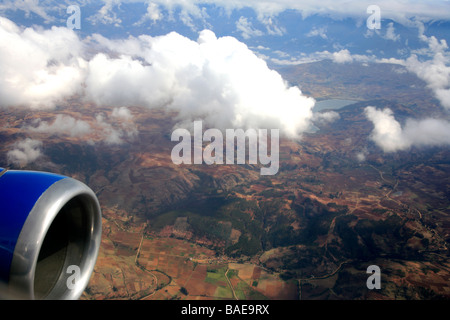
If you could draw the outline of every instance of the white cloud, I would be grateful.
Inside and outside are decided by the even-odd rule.
[[[128,118],[125,109],[121,108],[120,109],[116,108],[113,113],[109,119],[105,117],[105,115],[100,113],[96,115],[96,121],[95,125],[100,136],[101,141],[109,145],[119,145],[125,143],[124,139],[128,139],[133,140],[137,136],[138,132],[137,128],[132,120],[132,118]],[[127,118],[124,122],[124,117],[125,113]]]
[[[263,35],[263,32],[259,30],[254,28],[251,22],[250,23],[246,17],[241,16],[239,20],[236,23],[237,30],[241,32],[241,34],[244,39],[248,39],[252,37],[261,36]]]
[[[121,57],[113,59],[101,53],[89,62],[89,73],[86,81],[87,89],[87,96],[98,104],[118,106],[144,105],[151,108],[165,106],[169,109],[178,111],[180,122],[202,118],[210,125],[221,128],[271,126],[281,128],[287,136],[296,137],[308,127],[312,115],[313,99],[305,97],[297,87],[289,87],[278,73],[269,69],[266,63],[255,55],[246,45],[231,37],[216,38],[213,32],[205,30],[201,32],[197,41],[192,41],[176,33],[171,33],[165,36],[157,37],[142,36],[137,38],[129,38],[126,42],[129,46],[122,41],[101,41],[114,51]],[[133,47],[136,51],[130,52]]]
[[[271,62],[282,65],[293,65],[329,59],[336,63],[366,62],[387,63],[402,65],[409,71],[417,75],[420,79],[424,80],[444,108],[450,111],[450,54],[446,40],[444,39],[439,40],[433,36],[428,37],[424,33],[423,23],[417,22],[419,29],[419,39],[426,43],[428,46],[420,49],[413,50],[411,56],[406,59],[386,58],[378,59],[374,56],[353,54],[347,49],[343,49],[332,53],[328,51],[317,52],[297,58],[291,58],[286,60],[271,58]],[[390,23],[385,36],[394,41],[399,39],[393,30],[389,31],[394,24]],[[396,72],[404,72],[400,70],[393,70]]]
[[[147,4],[147,9],[145,13],[138,23],[140,24],[147,20],[150,20],[154,23],[163,19],[173,20],[177,19],[194,31],[198,31],[194,21],[197,20],[202,24],[207,25],[206,19],[208,18],[208,15],[203,7],[201,2],[197,1],[175,0],[144,0],[140,1],[138,0],[132,2],[143,2]],[[177,13],[178,17],[175,17],[175,13]],[[167,14],[162,11],[166,10]]]
[[[342,50],[341,50],[332,54],[332,59],[334,62],[342,64],[343,63],[348,63],[353,62],[353,58],[348,49],[344,49]]]
[[[116,7],[120,9],[120,6],[123,1],[119,0],[103,0],[104,4],[96,14],[88,18],[88,20],[95,24],[99,23],[104,24],[111,24],[117,27],[122,23],[122,19],[118,18],[116,12],[114,11]]]
[[[60,114],[56,116],[54,121],[50,124],[45,121],[41,121],[39,118],[36,122],[37,126],[35,127],[28,126],[24,129],[32,132],[45,133],[54,134],[63,134],[68,135],[72,137],[76,137],[83,136],[90,133],[91,129],[90,124],[82,120],[78,120],[70,116]]]
[[[68,115],[57,114],[52,123],[38,119],[34,121],[33,126],[25,126],[23,129],[31,133],[38,133],[52,135],[76,137],[86,138],[90,143],[103,142],[110,145],[125,143],[125,139],[133,140],[137,136],[138,132],[136,125],[133,120],[133,116],[128,108],[124,107],[114,108],[109,116],[101,113],[96,114],[94,119],[89,122],[75,118]]]
[[[368,154],[368,151],[365,147],[364,149],[360,151],[355,154],[356,160],[359,162],[363,162],[365,161]]]
[[[275,1],[267,0],[200,0],[196,1],[176,0],[151,0],[156,3],[161,7],[172,9],[176,7],[180,8],[192,16],[197,16],[203,5],[208,4],[223,8],[230,15],[235,10],[239,10],[245,8],[250,8],[254,10],[260,22],[266,22],[269,31],[276,33],[283,32],[281,28],[269,21],[287,10],[292,10],[300,12],[304,18],[315,14],[329,16],[335,19],[341,19],[347,17],[352,17],[358,19],[365,20],[369,17],[366,13],[367,7],[374,4],[372,0],[353,1],[350,3],[346,0],[323,0],[319,1],[311,0],[279,0]],[[387,0],[378,0],[376,4],[381,8],[381,17],[385,20],[390,19],[402,24],[414,25],[413,19],[427,21],[442,19],[447,20],[450,7],[449,1],[435,1],[431,4],[426,0],[416,0],[412,1],[406,0],[395,1]]]
[[[318,28],[317,27],[313,27],[310,31],[310,32],[305,35],[308,37],[320,37],[323,39],[328,39],[328,38],[326,34],[327,31],[327,27],[325,26]]]
[[[393,22],[391,22],[387,24],[386,34],[382,37],[388,40],[396,41],[400,40],[400,35],[396,34],[395,35],[395,30]]]
[[[105,116],[102,114],[97,114],[96,117],[96,125],[100,127],[100,129],[102,132],[103,140],[106,144],[110,145],[121,144],[124,142],[122,139],[123,134],[121,130],[119,130],[115,129],[112,125],[105,120]]]
[[[403,150],[407,149],[412,145],[407,141],[406,141],[402,131],[401,125],[396,121],[391,110],[389,109],[385,109],[381,111],[373,107],[369,106],[365,110],[366,117],[374,124],[374,129],[371,135],[371,138],[378,146],[382,148],[384,152],[393,152],[399,150]]]
[[[37,160],[42,154],[41,150],[43,142],[28,138],[17,142],[13,145],[14,149],[7,152],[7,157],[8,163],[21,166],[24,166]]]
[[[319,51],[308,54],[302,53],[296,57],[292,57],[287,54],[283,59],[275,58],[265,58],[274,63],[280,65],[297,65],[325,60],[327,59],[331,60],[336,63],[342,63],[340,64],[355,62],[365,63],[370,62],[376,62],[397,63],[397,61],[386,61],[386,59],[378,61],[374,55],[369,56],[369,55],[352,54],[348,49],[343,49],[338,51],[332,52],[326,51]],[[280,53],[276,51],[272,53]]]
[[[436,119],[429,118],[425,119],[419,120],[408,119],[406,123],[403,131],[405,136],[410,140],[412,145],[419,146],[437,146],[450,145],[450,122],[442,119]]]
[[[438,40],[435,36],[427,37],[423,33],[418,36],[428,44],[428,48],[417,51],[408,58],[404,63],[404,64],[408,70],[414,73],[420,78],[425,81],[430,89],[432,89],[436,97],[446,109],[450,110],[450,54],[448,51],[448,46],[445,40]]]
[[[377,60],[376,62],[397,64],[401,65],[421,79],[426,82],[427,86],[431,89],[444,108],[450,111],[450,54],[446,40],[444,39],[439,40],[434,36],[427,37],[424,33],[424,27],[423,23],[417,22],[416,24],[419,29],[419,39],[427,44],[427,47],[413,50],[409,58],[403,60],[394,58]]]
[[[0,100],[0,107],[24,105],[34,108],[53,108],[58,101],[81,90],[81,84],[84,74],[85,61],[81,57],[82,45],[75,33],[69,29],[53,27],[47,30],[36,30],[29,28],[23,30],[7,19],[0,17]]]
[[[111,116],[114,118],[125,121],[130,121],[134,118],[133,117],[129,109],[125,107],[122,107],[118,108],[114,108]]]
[[[265,26],[269,35],[281,36],[285,34],[286,33],[286,29],[285,28],[280,26],[274,21],[273,17],[269,16],[270,17],[266,17],[260,18],[261,21]]]
[[[443,119],[435,119],[429,118],[417,120],[411,119],[407,119],[403,127],[398,123],[390,109],[378,110],[373,107],[366,107],[365,112],[367,117],[374,125],[374,129],[371,135],[371,139],[386,152],[394,152],[400,150],[406,150],[414,146],[439,146],[450,145],[450,122]],[[427,86],[433,91],[436,97],[444,108],[450,111],[450,66],[448,66],[450,61],[450,55],[448,51],[448,46],[445,40],[438,40],[435,36],[427,37],[424,33],[423,24],[418,23],[419,29],[419,39],[425,42],[429,46],[414,51],[412,55],[405,60],[393,59],[383,59],[378,62],[398,64],[406,67],[407,70],[413,73],[426,82]]]
[[[258,20],[266,24],[269,32],[279,33],[283,32],[282,28],[269,21],[287,10],[293,10],[301,13],[304,18],[316,14],[339,19],[351,17],[361,20],[367,19],[366,9],[369,5],[373,5],[373,1],[369,0],[354,1],[350,3],[346,0],[323,0],[319,1],[309,0],[279,0],[275,1],[267,0],[197,0],[193,1],[175,0],[103,0],[103,5],[96,14],[88,18],[95,23],[120,25],[122,21],[120,13],[122,3],[137,2],[148,4],[147,9],[143,14],[142,19],[161,19],[162,10],[170,11],[168,19],[172,19],[176,8],[180,11],[180,18],[189,24],[194,19],[205,19],[207,15],[204,10],[204,5],[211,5],[221,8],[229,15],[234,11],[249,8],[254,10]],[[381,15],[383,20],[389,19],[405,25],[414,25],[416,20],[429,21],[442,19],[447,21],[450,8],[449,1],[443,0],[430,2],[426,0],[402,0],[398,1],[384,0],[378,0],[376,4],[381,8]],[[5,0],[0,5],[0,11],[13,10],[22,10],[27,14],[34,13],[40,16],[48,22],[60,18],[60,12],[54,8],[60,8],[66,4],[55,0],[21,0],[17,1]],[[80,5],[89,3],[97,5],[99,1],[95,0],[83,0]],[[56,12],[53,17],[49,13]]]
[[[287,53],[283,51],[279,50],[276,50],[271,53],[278,55],[281,58],[290,58],[291,56]]]
[[[4,0],[0,5],[0,11],[12,10],[15,11],[20,10],[25,12],[26,17],[29,17],[31,13],[35,14],[44,19],[45,23],[52,22],[56,19],[52,17],[46,12],[48,8],[37,0],[16,0],[12,1],[8,0]]]
[[[385,152],[395,152],[401,150],[407,150],[414,146],[420,147],[425,146],[435,146],[450,145],[450,122],[440,119],[429,119],[418,120],[408,119],[403,129],[399,122],[395,119],[391,110],[387,108],[383,110],[379,110],[374,107],[370,106],[365,108],[365,116],[374,124],[374,128],[371,134],[371,139]]]
[[[152,21],[152,23],[162,20],[163,16],[163,15],[158,5],[159,4],[153,3],[155,2],[150,2],[147,7],[147,11],[146,13],[141,20],[143,21],[141,22],[148,20]]]
[[[331,123],[339,119],[340,119],[340,114],[334,111],[329,111],[327,112],[315,112],[312,120],[316,123],[322,124]]]
[[[446,89],[437,88],[434,92],[436,97],[446,109],[450,110],[450,89]]]
[[[85,99],[99,105],[116,107],[143,106],[154,108],[164,107],[178,112],[180,122],[203,118],[207,124],[221,128],[246,127],[278,127],[286,136],[297,137],[310,126],[314,100],[303,95],[298,87],[289,87],[279,73],[268,68],[266,62],[258,57],[243,43],[232,37],[217,38],[213,32],[206,30],[200,33],[197,41],[193,41],[174,32],[158,37],[143,36],[116,40],[109,40],[99,35],[89,37],[86,47],[74,32],[65,28],[53,28],[49,30],[21,29],[8,19],[0,18],[0,70],[2,74],[0,81],[0,107],[20,106],[34,108],[52,108],[60,101],[78,93]],[[53,125],[40,123],[41,129],[52,130],[66,124],[66,130],[81,123],[69,118],[58,118]],[[99,50],[109,54],[99,53],[89,60],[85,60],[87,47],[91,44],[96,45]],[[124,115],[125,109],[117,109],[115,115]]]
[[[368,6],[374,3],[370,0],[354,1],[350,3],[346,0],[323,0],[319,1],[309,0],[297,1],[299,0],[280,0],[276,1],[264,0],[202,0],[196,1],[174,0],[159,0],[153,1],[163,6],[165,2],[169,6],[177,5],[192,11],[192,7],[201,7],[205,4],[210,4],[224,8],[230,15],[233,10],[237,10],[245,8],[252,8],[261,20],[265,17],[274,17],[287,10],[293,10],[301,12],[304,17],[316,14],[331,16],[335,18],[353,17],[367,19],[366,10]],[[388,0],[379,0],[376,4],[381,8],[382,19],[391,19],[395,21],[404,23],[415,17],[428,20],[439,19],[447,19],[450,5],[447,1],[434,1],[430,5],[430,1],[422,0],[409,1],[407,0],[394,1]]]
[[[153,25],[164,18],[164,16],[160,9],[158,5],[152,2],[148,4],[147,11],[137,22],[133,23],[133,26],[141,26],[149,22],[151,26],[152,25]]]
[[[375,34],[382,38],[386,40],[395,41],[399,41],[401,37],[400,35],[395,33],[395,29],[394,24],[395,23],[391,22],[384,26],[380,29],[367,29],[365,33],[364,32],[364,37],[369,38],[374,36]]]

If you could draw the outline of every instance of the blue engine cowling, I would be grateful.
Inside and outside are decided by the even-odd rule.
[[[0,299],[78,299],[86,288],[96,263],[101,239],[101,210],[96,196],[92,190],[80,181],[64,176],[42,172],[7,170],[0,167]]]

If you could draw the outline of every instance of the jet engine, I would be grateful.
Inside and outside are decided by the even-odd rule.
[[[8,170],[0,168],[0,299],[62,299],[67,300],[78,299],[84,291],[89,281],[97,259],[101,238],[101,209],[95,193],[86,185],[75,179],[51,173],[32,171]]]

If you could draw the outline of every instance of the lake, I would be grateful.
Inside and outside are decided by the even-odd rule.
[[[347,100],[334,99],[330,99],[328,100],[318,101],[317,100],[312,112],[316,112],[321,111],[327,109],[334,109],[332,110],[340,109],[344,107],[355,103],[359,101]]]
[[[330,109],[337,110],[349,105],[350,105],[355,103],[359,101],[348,100],[334,99],[330,99],[328,100],[318,101],[317,100],[315,105],[312,110],[314,112],[321,112],[319,111]],[[309,128],[304,132],[310,133],[314,133],[320,130],[318,127],[313,124],[311,124]]]

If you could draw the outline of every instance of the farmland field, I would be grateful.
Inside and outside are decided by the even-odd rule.
[[[221,258],[216,256],[214,251],[182,240],[171,238],[143,238],[137,261],[139,266],[144,266],[145,271],[152,272],[159,271],[170,277],[171,281],[166,287],[159,289],[166,293],[166,298],[171,299],[282,299],[288,298],[295,299],[297,295],[297,284],[284,282],[278,276],[264,271],[258,266],[251,264],[230,263]],[[156,293],[152,298],[161,298]]]

